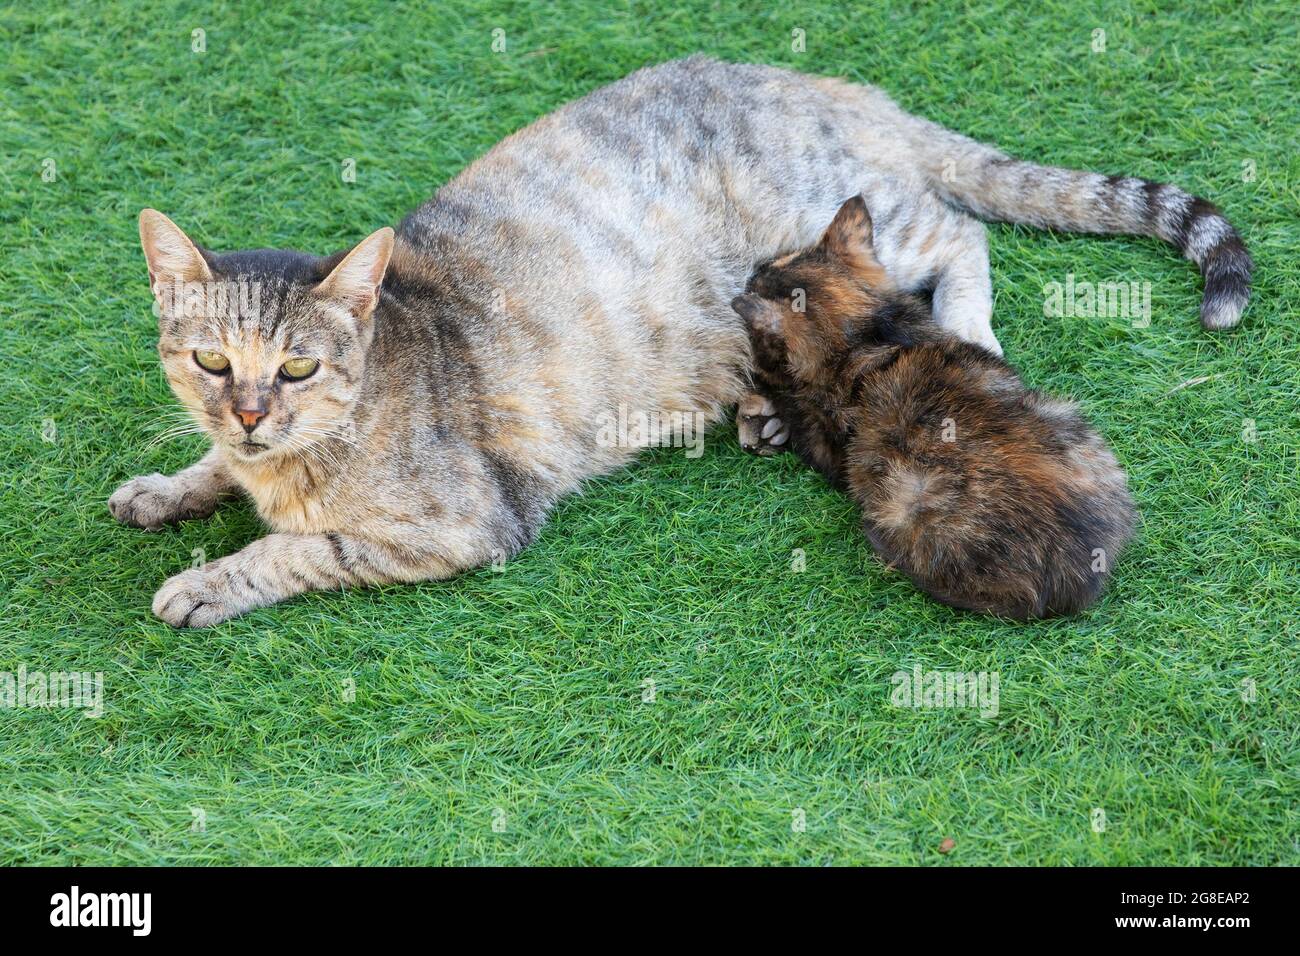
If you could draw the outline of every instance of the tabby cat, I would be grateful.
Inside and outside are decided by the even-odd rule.
[[[859,503],[867,536],[883,561],[907,574],[925,592],[947,604],[1018,620],[1076,612],[1094,602],[1116,557],[1133,532],[1134,510],[1123,472],[1109,449],[1073,404],[1026,389],[1008,364],[982,345],[961,340],[937,326],[925,298],[899,290],[874,254],[871,217],[860,196],[845,202],[817,245],[760,267],[733,306],[750,327],[756,377],[793,433],[793,448]]]
[[[198,247],[164,215],[145,209],[139,229],[159,312],[159,351],[172,390],[214,442],[210,453],[178,474],[137,477],[114,492],[109,507],[120,521],[146,529],[210,514],[227,494],[247,493],[273,532],[234,554],[172,576],[156,594],[152,610],[174,626],[204,626],[311,590],[441,578],[513,555],[530,542],[556,500],[631,460],[640,445],[601,440],[601,423],[618,408],[653,411],[661,421],[716,420],[739,401],[743,439],[764,399],[746,392],[751,353],[746,330],[729,305],[757,263],[814,241],[845,197],[862,192],[877,214],[878,256],[901,288],[931,287],[936,321],[948,332],[995,349],[985,234],[977,216],[1076,231],[1141,233],[1167,239],[1200,266],[1206,278],[1201,321],[1215,329],[1235,324],[1247,299],[1251,263],[1236,232],[1213,207],[1170,185],[1035,166],[906,114],[878,89],[772,68],[693,57],[640,71],[547,115],[493,147],[393,230],[382,227],[349,251],[326,257],[279,249],[221,253]],[[254,294],[174,294],[176,290],[251,290]]]

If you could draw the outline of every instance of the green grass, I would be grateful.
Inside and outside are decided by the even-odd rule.
[[[1300,862],[1297,434],[1300,164],[1296,18],[1290,3],[1072,3],[860,4],[795,2],[769,17],[693,0],[610,5],[502,3],[260,5],[256,14],[137,1],[7,6],[1,14],[0,455],[0,669],[104,671],[107,713],[97,721],[68,710],[0,710],[0,863],[873,863],[1268,864]],[[1160,243],[991,228],[997,332],[1030,383],[1081,399],[1129,469],[1144,523],[1104,602],[1078,619],[1020,627],[947,611],[873,563],[851,505],[793,460],[751,459],[719,428],[698,461],[663,450],[562,504],[535,545],[499,574],[487,569],[450,582],[308,597],[205,631],[173,631],[149,616],[151,593],[200,549],[223,556],[262,533],[247,504],[153,535],[114,525],[104,502],[128,476],[187,465],[203,447],[193,438],[148,448],[156,413],[172,401],[159,368],[135,214],[150,204],[216,248],[280,245],[331,252],[400,217],[501,137],[568,100],[645,64],[699,51],[883,84],[908,108],[1035,160],[1171,180],[1224,206],[1258,261],[1256,295],[1239,330],[1210,336],[1196,322],[1200,283],[1193,267]],[[999,715],[891,707],[890,675],[913,666],[1000,674]],[[1044,318],[1042,286],[1072,272],[1080,279],[1152,282],[1153,320]],[[206,53],[191,53],[192,29],[206,29]],[[806,30],[806,53],[791,52],[791,29]],[[340,180],[343,159],[356,159],[356,183]],[[507,51],[492,53],[492,29],[506,30]],[[806,572],[790,572],[794,548],[805,550]],[[1090,50],[1095,28],[1106,29],[1105,53]],[[1104,833],[1089,826],[1093,807],[1106,811]]]

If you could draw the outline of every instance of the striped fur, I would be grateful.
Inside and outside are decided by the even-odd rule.
[[[959,174],[946,182],[941,175],[932,180],[936,190],[948,200],[981,219],[1017,223],[1072,232],[1137,234],[1155,237],[1169,243],[1200,268],[1205,280],[1200,319],[1206,329],[1221,330],[1237,325],[1249,298],[1253,263],[1239,234],[1216,206],[1173,185],[1142,179],[1039,166],[1007,157],[974,142],[974,167],[967,178]]]
[[[173,280],[254,282],[263,290],[260,315],[189,317],[161,308],[159,351],[173,391],[214,443],[201,468],[129,482],[112,496],[112,513],[128,524],[150,527],[205,514],[227,493],[246,492],[273,533],[239,552],[172,577],[155,596],[154,612],[175,625],[205,625],[311,590],[446,577],[515,554],[532,540],[556,500],[635,458],[640,446],[601,440],[602,421],[624,409],[669,421],[695,415],[710,424],[746,397],[751,359],[749,337],[728,304],[757,264],[813,242],[846,196],[862,193],[876,214],[878,259],[902,289],[927,289],[941,328],[996,352],[985,227],[966,210],[991,183],[999,204],[976,213],[1060,227],[1150,229],[1148,220],[1099,213],[1052,221],[1043,208],[1052,171],[1000,162],[999,155],[903,112],[880,90],[763,66],[735,65],[694,57],[643,70],[566,106],[506,138],[404,219],[396,230],[380,229],[350,251],[326,257],[280,250],[222,253],[201,249],[160,213],[142,214],[141,237],[155,288]],[[1233,304],[1218,291],[1229,278],[1244,290],[1244,266],[1210,219],[1197,213],[1178,233],[1174,204],[1157,189],[1161,227],[1204,260],[1219,325]],[[319,359],[319,370],[303,381],[286,381],[277,371],[293,355]],[[230,371],[215,378],[196,364],[195,350],[224,354]],[[957,154],[971,181],[942,179],[945,158]],[[238,411],[259,417],[249,439]]]

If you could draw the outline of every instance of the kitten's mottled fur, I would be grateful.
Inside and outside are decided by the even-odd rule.
[[[983,346],[961,340],[937,327],[926,300],[898,290],[874,254],[871,218],[861,197],[847,200],[816,246],[760,267],[733,305],[747,323],[754,344],[755,377],[791,429],[793,448],[860,504],[866,534],[881,558],[945,604],[1021,619],[1075,612],[1092,603],[1121,548],[1131,537],[1135,514],[1123,473],[1109,449],[1073,404],[1026,389],[1010,366]]]
[[[273,533],[237,553],[168,579],[154,599],[154,611],[174,625],[208,625],[309,590],[444,577],[514,554],[533,538],[553,503],[585,480],[628,463],[639,448],[600,441],[601,421],[622,406],[675,421],[697,414],[712,422],[740,400],[742,437],[753,444],[747,411],[764,400],[747,392],[749,337],[728,305],[758,261],[814,241],[844,197],[861,192],[878,212],[879,257],[902,288],[931,287],[936,318],[947,331],[995,349],[984,227],[971,215],[1074,230],[1152,234],[1177,244],[1207,275],[1202,320],[1214,328],[1234,324],[1247,298],[1250,264],[1238,236],[1215,209],[1172,186],[1043,167],[1016,160],[902,111],[880,90],[763,66],[735,65],[695,57],[643,70],[576,101],[503,140],[392,230],[381,229],[343,258],[270,250],[221,254],[198,249],[170,220],[150,210],[141,215],[141,236],[156,290],[180,281],[252,283],[261,291],[255,317],[209,308],[199,317],[163,302],[159,348],[171,387],[214,441],[203,461],[175,475],[135,478],[112,495],[111,510],[126,523],[150,528],[210,513],[224,494],[250,494]],[[316,373],[289,382],[276,370],[293,355],[320,360]],[[218,352],[231,362],[222,376],[198,367],[193,351]]]

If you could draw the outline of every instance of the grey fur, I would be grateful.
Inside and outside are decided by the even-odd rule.
[[[846,197],[859,193],[880,213],[876,254],[901,287],[933,289],[935,317],[946,330],[996,350],[985,229],[972,215],[1096,232],[1129,231],[1159,235],[1187,251],[1207,272],[1206,324],[1231,324],[1244,304],[1250,263],[1231,229],[1176,189],[1024,164],[902,111],[880,90],[763,66],[735,65],[694,57],[643,70],[562,108],[501,142],[391,231],[377,231],[349,255],[381,268],[382,289],[333,280],[350,259],[281,253],[201,254],[165,216],[142,214],[142,237],[156,284],[173,274],[264,282],[269,293],[255,322],[223,315],[201,323],[164,312],[159,349],[173,389],[214,440],[213,467],[130,483],[114,496],[115,516],[148,527],[190,516],[197,480],[206,503],[236,486],[250,495],[273,533],[239,552],[168,579],[155,597],[154,612],[177,626],[207,625],[308,590],[446,577],[517,552],[533,538],[553,503],[589,478],[626,465],[640,449],[597,440],[601,420],[621,407],[718,419],[745,396],[750,357],[748,336],[729,304],[759,262],[812,243]],[[230,403],[266,403],[266,452],[246,452]],[[286,384],[275,378],[276,364],[292,353],[320,358],[321,370],[307,382]],[[229,379],[220,382],[194,365],[193,350],[220,348],[235,359]]]

